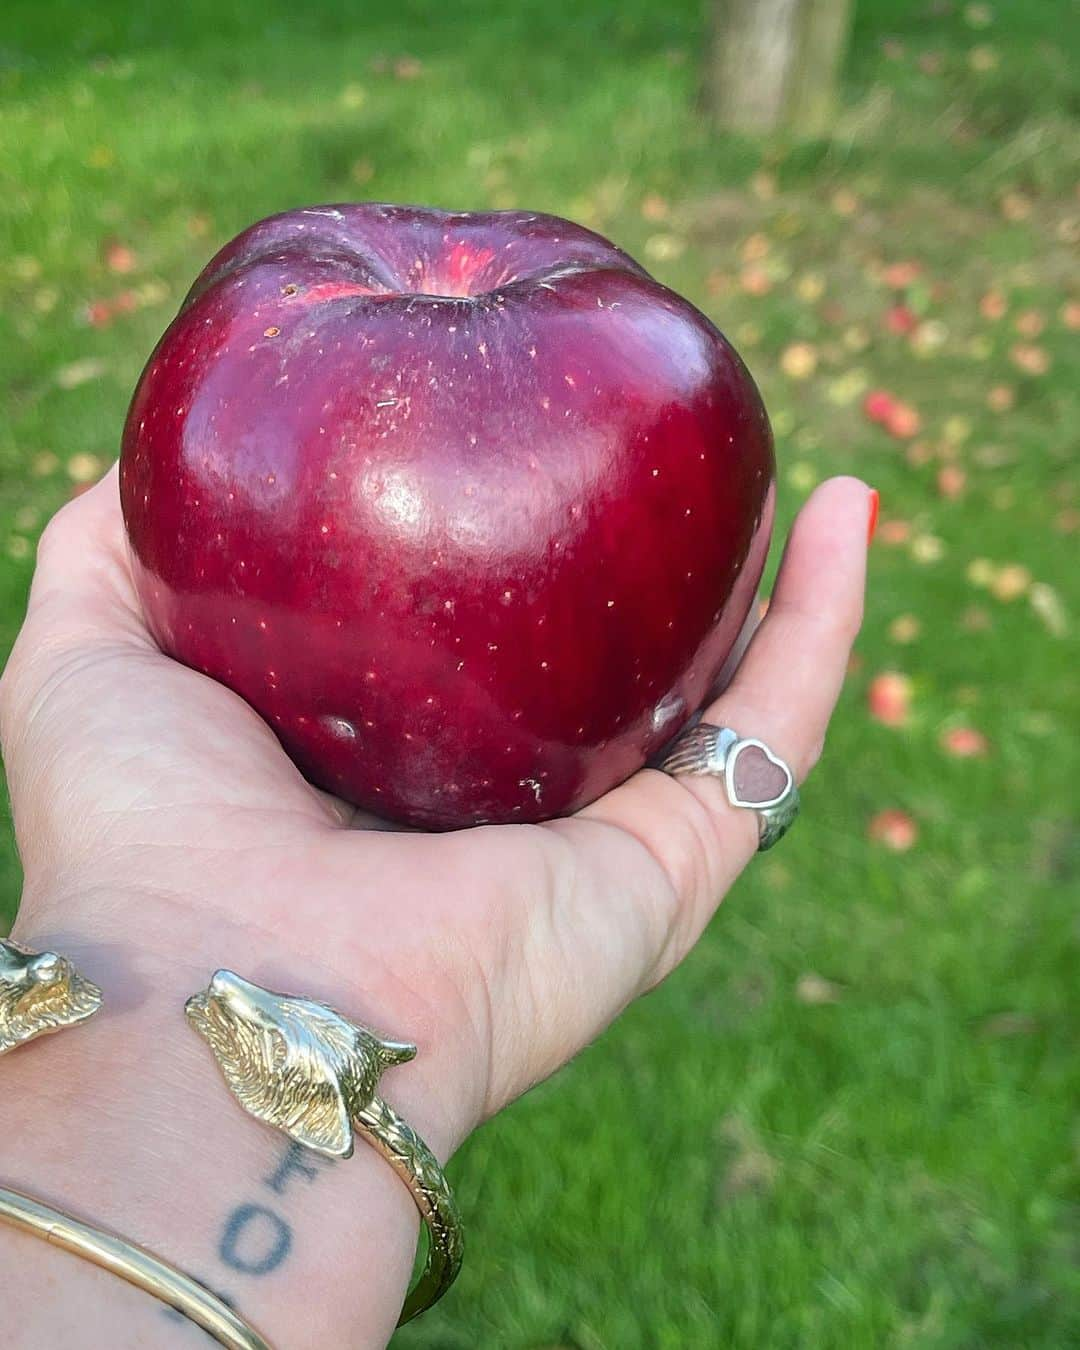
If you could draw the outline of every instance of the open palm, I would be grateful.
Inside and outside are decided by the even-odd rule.
[[[43,538],[27,619],[3,681],[2,734],[26,885],[20,923],[30,941],[53,935],[66,948],[124,937],[205,974],[230,963],[261,982],[279,986],[303,969],[308,992],[358,1015],[372,1009],[390,1030],[458,1067],[455,1115],[444,1131],[445,1146],[572,1056],[638,994],[660,980],[692,946],[724,893],[755,851],[756,821],[727,805],[718,783],[644,770],[576,816],[542,825],[488,826],[444,834],[397,831],[308,786],[259,717],[231,691],[160,654],[142,621],[129,573],[114,473],[58,514]],[[818,756],[860,618],[870,493],[857,479],[837,479],[817,490],[794,527],[771,607],[733,681],[705,716],[771,743],[802,779]]]

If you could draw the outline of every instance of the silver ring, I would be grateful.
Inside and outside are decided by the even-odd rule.
[[[769,849],[786,833],[798,814],[799,795],[791,769],[760,740],[741,737],[732,729],[701,722],[680,735],[658,768],[673,776],[683,774],[715,776],[723,781],[731,806],[756,811],[759,821],[759,852]]]

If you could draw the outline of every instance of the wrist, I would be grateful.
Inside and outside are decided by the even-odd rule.
[[[215,877],[215,895],[201,882],[178,877],[175,886],[140,886],[100,874],[26,885],[11,936],[31,948],[56,950],[71,958],[103,990],[103,1007],[95,1022],[115,1025],[126,1043],[143,1045],[156,1063],[185,1063],[204,1078],[190,1086],[204,1106],[216,1096],[234,1108],[210,1056],[183,1016],[186,999],[205,987],[216,970],[224,967],[275,991],[312,998],[385,1035],[417,1045],[417,1058],[383,1080],[403,1109],[414,1106],[425,1116],[426,1140],[441,1161],[446,1161],[486,1115],[487,1059],[455,983],[426,969],[403,975],[397,951],[386,951],[377,914],[364,945],[311,935],[304,923],[304,896],[299,887],[286,908],[296,918],[288,926],[231,911],[228,901],[239,883]],[[276,899],[266,905],[268,915],[283,905]]]
[[[380,1089],[444,1162],[471,1125],[454,1082],[453,1042],[434,1042],[424,1003],[375,965],[349,988],[334,964],[318,965],[294,954],[289,945],[211,917],[193,925],[188,906],[154,895],[137,910],[116,893],[86,891],[64,904],[55,890],[30,896],[15,935],[31,946],[62,951],[104,989],[105,1007],[90,1023],[16,1052],[4,1060],[0,1131],[6,1146],[0,1181],[144,1246],[229,1298],[270,1340],[294,1347],[329,1343],[383,1344],[393,1327],[411,1270],[419,1222],[410,1195],[388,1165],[361,1141],[349,1161],[333,1164],[291,1146],[285,1137],[247,1116],[231,1098],[206,1047],[184,1022],[183,1003],[221,965],[237,968],[263,984],[325,1001],[389,1034],[422,1042],[417,1062],[388,1071]],[[163,1326],[160,1306],[140,1310],[150,1328]],[[90,1279],[64,1256],[63,1278]],[[131,1299],[95,1281],[103,1297]],[[363,1282],[350,1278],[359,1266],[369,1273]]]

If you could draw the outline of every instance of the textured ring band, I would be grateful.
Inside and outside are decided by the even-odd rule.
[[[354,1128],[388,1161],[408,1188],[428,1230],[430,1242],[425,1270],[404,1303],[399,1326],[437,1302],[451,1285],[461,1266],[463,1244],[460,1216],[442,1168],[426,1144],[376,1091],[383,1070],[414,1058],[416,1046],[384,1039],[321,1003],[269,991],[226,970],[217,971],[206,990],[187,1000],[187,1019],[210,1045],[229,1088],[244,1110],[285,1133],[299,1144],[330,1157],[351,1157]]]
[[[658,767],[674,777],[684,774],[713,776],[722,779],[731,806],[756,811],[759,821],[759,852],[771,848],[789,829],[799,811],[799,794],[790,767],[761,741],[753,738],[742,738],[732,729],[701,722],[682,733]]]

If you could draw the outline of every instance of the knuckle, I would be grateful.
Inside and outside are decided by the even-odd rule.
[[[825,748],[825,738],[824,733],[814,741],[802,758],[800,766],[801,771],[799,775],[800,781],[806,778],[818,765]]]
[[[851,604],[830,609],[822,613],[817,620],[817,626],[824,644],[831,649],[845,650],[852,645],[861,627],[863,615],[862,610],[862,600],[860,596],[857,601],[853,600]]]
[[[10,745],[10,732],[15,716],[15,680],[14,661],[10,659],[0,676],[0,747],[5,748]]]
[[[62,506],[47,522],[40,536],[37,549],[37,568],[47,568],[69,547],[79,504],[77,499]]]
[[[853,599],[846,616],[845,627],[845,632],[849,645],[853,643],[862,627],[865,609],[864,593],[861,589]]]
[[[28,641],[27,625],[25,621],[0,677],[0,745],[6,757],[12,749],[18,728],[25,719],[24,715],[27,704],[32,695],[27,669],[32,642]]]

